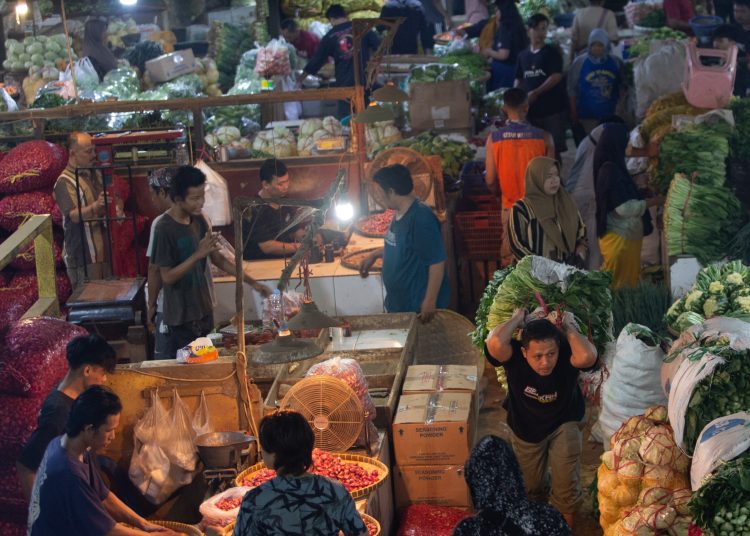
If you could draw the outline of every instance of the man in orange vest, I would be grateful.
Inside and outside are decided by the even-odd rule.
[[[540,156],[555,158],[554,142],[551,135],[545,131],[535,127],[526,121],[529,105],[527,93],[522,88],[511,88],[503,93],[503,110],[508,118],[507,124],[490,134],[486,143],[486,170],[485,181],[490,190],[501,197],[502,205],[502,229],[501,264],[507,267],[512,261],[508,231],[510,210],[515,202],[523,198],[525,193],[525,173],[527,165],[533,158]]]

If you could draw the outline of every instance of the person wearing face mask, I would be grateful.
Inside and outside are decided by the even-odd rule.
[[[601,29],[595,29],[590,33],[588,51],[575,59],[568,74],[568,93],[570,101],[571,120],[574,125],[580,123],[586,135],[591,132],[603,118],[610,116],[615,113],[619,98],[622,81],[622,61],[610,53],[610,41],[605,31]]]
[[[579,371],[593,368],[597,362],[597,351],[593,344],[579,332],[573,314],[553,312],[545,318],[539,318],[540,312],[530,317],[524,309],[517,309],[509,320],[493,329],[486,339],[485,352],[488,362],[494,367],[504,367],[508,382],[508,394],[503,405],[507,411],[507,423],[511,431],[511,442],[523,474],[523,481],[530,499],[539,502],[547,501],[548,481],[551,489],[550,502],[562,514],[570,527],[582,496],[580,472],[582,448],[582,421],[585,414],[585,404],[578,381]],[[521,341],[514,340],[516,330],[521,330]]]
[[[553,159],[545,157],[536,157],[528,165],[525,175],[525,197],[516,202],[511,210],[509,235],[511,248],[516,262],[528,255],[537,255],[559,262],[582,266],[586,257],[586,245],[585,228],[580,214],[568,192],[561,188],[559,165]]]
[[[497,436],[489,435],[481,439],[473,449],[464,467],[464,476],[470,491],[475,514],[461,521],[454,530],[453,536],[534,536],[538,535],[553,536],[567,536],[571,534],[570,528],[559,511],[549,505],[532,502],[526,495],[520,467],[511,447],[507,442]]]

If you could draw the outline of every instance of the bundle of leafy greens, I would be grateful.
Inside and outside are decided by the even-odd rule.
[[[748,528],[750,524],[750,452],[746,451],[738,457],[719,466],[711,476],[699,489],[693,496],[688,506],[697,526],[713,534],[725,536],[742,536],[748,533]]]
[[[731,139],[731,154],[733,158],[746,161],[750,160],[750,99],[746,98],[733,98],[730,103],[729,108],[733,113],[735,121],[735,130]]]
[[[705,319],[717,316],[727,316],[741,319],[750,322],[750,268],[735,260],[722,264],[709,266],[701,270],[696,277],[696,281],[685,296],[675,301],[669,308],[665,316],[664,320],[671,329],[678,333],[693,325],[702,323]]]
[[[609,287],[612,277],[610,273],[596,271],[588,272],[535,256],[528,256],[523,258],[503,280],[497,289],[487,316],[486,329],[490,330],[510,319],[516,309],[523,308],[532,311],[541,306],[537,294],[543,301],[550,312],[558,309],[572,313],[577,321],[580,332],[592,340],[602,356],[607,343],[612,340],[612,295]]]
[[[656,285],[652,283],[642,281],[636,288],[621,288],[613,290],[613,333],[619,334],[624,327],[636,319],[640,325],[645,326],[661,337],[666,337],[668,333],[664,315],[672,302],[669,288],[664,285]]]
[[[485,289],[481,298],[479,304],[475,317],[475,330],[470,334],[473,344],[479,348],[483,348],[485,340],[489,333],[487,326],[487,319],[498,289],[505,279],[513,270],[515,266],[510,266],[504,269],[495,271],[492,278]]]
[[[740,202],[730,189],[720,184],[707,183],[705,178],[694,175],[690,177],[678,172],[670,185],[665,207],[665,222],[668,255],[686,254],[695,256],[701,264],[706,265],[725,257],[730,242],[743,223],[743,216]]]

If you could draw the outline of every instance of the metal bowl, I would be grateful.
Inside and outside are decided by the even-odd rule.
[[[247,435],[241,432],[215,432],[198,436],[195,440],[195,444],[198,450],[199,455],[206,468],[229,468],[239,466],[241,453],[255,442],[255,437]],[[254,464],[255,453],[255,449],[251,448],[250,457],[253,458],[249,461]]]

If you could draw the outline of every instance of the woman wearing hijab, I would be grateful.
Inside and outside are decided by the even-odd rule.
[[[571,120],[574,125],[580,122],[586,135],[593,130],[603,118],[610,116],[615,113],[619,98],[622,81],[622,61],[610,53],[610,43],[609,38],[604,30],[597,28],[592,31],[589,38],[588,51],[576,58],[568,75],[568,91],[570,102]]]
[[[597,235],[603,259],[603,269],[613,273],[612,288],[635,287],[640,279],[642,238],[653,231],[650,214],[646,208],[663,204],[664,196],[657,196],[644,201],[625,165],[625,153],[628,137],[627,127],[623,124],[606,124],[602,132],[595,150],[593,163],[595,182]]]
[[[418,45],[421,42],[423,52],[426,53],[432,49],[434,32],[428,24],[422,5],[419,0],[387,0],[382,8],[380,18],[405,18],[397,29],[390,50],[390,54],[419,54]]]
[[[453,532],[453,536],[569,536],[572,532],[560,512],[550,505],[532,502],[527,498],[520,469],[512,448],[503,440],[498,437],[490,435],[483,438],[474,448],[465,466],[464,475],[470,491],[476,514],[460,522]]]
[[[484,34],[494,28],[494,33],[491,47],[481,49],[484,57],[491,60],[492,73],[489,90],[494,90],[500,88],[510,88],[514,86],[517,59],[520,52],[527,47],[527,38],[525,26],[517,8],[515,0],[496,0],[496,11],[492,25],[488,24],[482,33]]]
[[[104,20],[92,19],[86,23],[85,28],[83,50],[83,55],[89,58],[101,81],[108,72],[117,68],[117,61],[114,55],[108,47],[107,24]]]
[[[567,191],[561,188],[560,171],[558,163],[553,159],[546,157],[537,157],[529,162],[525,174],[525,197],[514,204],[511,210],[509,232],[511,249],[516,261],[528,255],[537,255],[559,262],[582,266],[586,257],[587,248],[583,221],[575,204]]]

